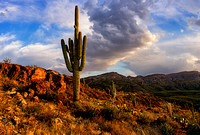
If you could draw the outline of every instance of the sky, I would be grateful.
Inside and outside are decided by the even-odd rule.
[[[129,76],[156,74],[166,74],[184,71],[190,71],[195,70],[200,71],[200,0],[0,0],[0,62],[7,57],[11,59],[13,63],[23,65],[35,65],[47,69],[56,70],[62,74],[73,75],[67,71],[60,44],[62,38],[67,42],[69,38],[74,38],[74,9],[77,4],[79,7],[79,29],[83,35],[87,35],[87,44],[85,68],[81,73],[82,78],[83,77],[109,72],[117,72],[124,75]]]

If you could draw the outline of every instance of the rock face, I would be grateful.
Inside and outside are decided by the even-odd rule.
[[[46,70],[42,68],[35,68],[28,66],[25,67],[21,65],[0,63],[0,89],[3,89],[2,88],[7,91],[7,94],[11,95],[15,95],[18,91],[24,99],[29,99],[36,102],[40,101],[42,98],[51,100],[66,100],[62,101],[68,103],[68,100],[72,101],[73,97],[73,83],[72,78],[71,76],[63,75],[55,71],[51,70]],[[80,84],[80,98],[84,98],[89,96],[92,97],[100,99],[110,99],[110,96],[108,92],[103,89],[99,90],[100,89],[93,89],[85,85]],[[56,99],[59,95],[60,99]],[[67,100],[66,99],[65,95],[66,97],[67,95]],[[52,95],[56,95],[55,97]],[[63,94],[58,94],[61,93]]]
[[[29,97],[31,97],[43,95],[47,94],[48,91],[52,92],[55,91],[61,92],[65,92],[71,88],[66,86],[68,85],[72,85],[72,77],[66,75],[62,75],[59,73],[55,71],[50,70],[46,70],[42,68],[33,68],[29,66],[23,67],[25,66],[14,64],[10,64],[0,63],[0,76],[6,78],[11,81],[11,80],[20,86],[23,86],[23,89],[19,89],[25,92],[27,92],[26,96]]]

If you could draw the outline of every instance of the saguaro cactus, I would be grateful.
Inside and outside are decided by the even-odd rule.
[[[82,34],[83,33],[79,32],[79,15],[78,6],[76,6],[75,9],[75,22],[74,29],[75,27],[74,34],[74,41],[69,38],[68,42],[68,46],[66,45],[64,40],[62,38],[61,40],[61,44],[64,57],[66,65],[66,66],[70,72],[73,72],[73,94],[74,92],[73,99],[74,101],[78,101],[79,100],[80,86],[80,71],[82,71],[83,70],[85,65],[86,51],[86,46],[87,38],[88,37],[84,36],[83,41],[83,46],[82,43]],[[69,54],[69,59],[68,57]],[[67,54],[68,52],[68,56]]]

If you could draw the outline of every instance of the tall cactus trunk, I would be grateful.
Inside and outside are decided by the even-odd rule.
[[[82,43],[82,34],[83,33],[79,32],[79,19],[78,6],[76,6],[75,9],[75,22],[74,29],[75,27],[74,34],[74,42],[69,37],[69,47],[66,45],[63,39],[61,40],[61,44],[65,61],[66,65],[66,66],[70,72],[73,72],[73,99],[74,101],[78,101],[79,100],[80,86],[80,71],[82,71],[83,70],[85,65],[86,49],[87,38],[88,37],[84,36],[83,41],[83,46]],[[69,54],[69,59],[67,54],[67,53]]]
[[[73,74],[73,90],[74,92],[73,101],[78,101],[79,100],[80,86],[80,71],[74,71]]]
[[[73,78],[73,93],[74,93],[73,97],[73,101],[78,101],[79,100],[80,86],[80,76],[79,65],[79,61],[75,61],[74,63]]]

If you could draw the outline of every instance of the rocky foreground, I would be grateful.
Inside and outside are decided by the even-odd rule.
[[[25,67],[17,64],[12,64],[0,63],[0,134],[6,135],[13,134],[25,134],[29,135],[36,134],[86,134],[84,135],[92,134],[96,135],[101,134],[108,134],[128,135],[132,134],[141,135],[179,134],[199,134],[199,128],[200,114],[192,108],[182,108],[179,106],[165,101],[150,94],[138,93],[131,93],[117,92],[116,99],[112,99],[109,90],[99,89],[92,89],[86,84],[81,84],[81,101],[73,103],[72,96],[72,78],[66,75],[62,75],[58,72],[41,68],[35,68],[28,66]]]

